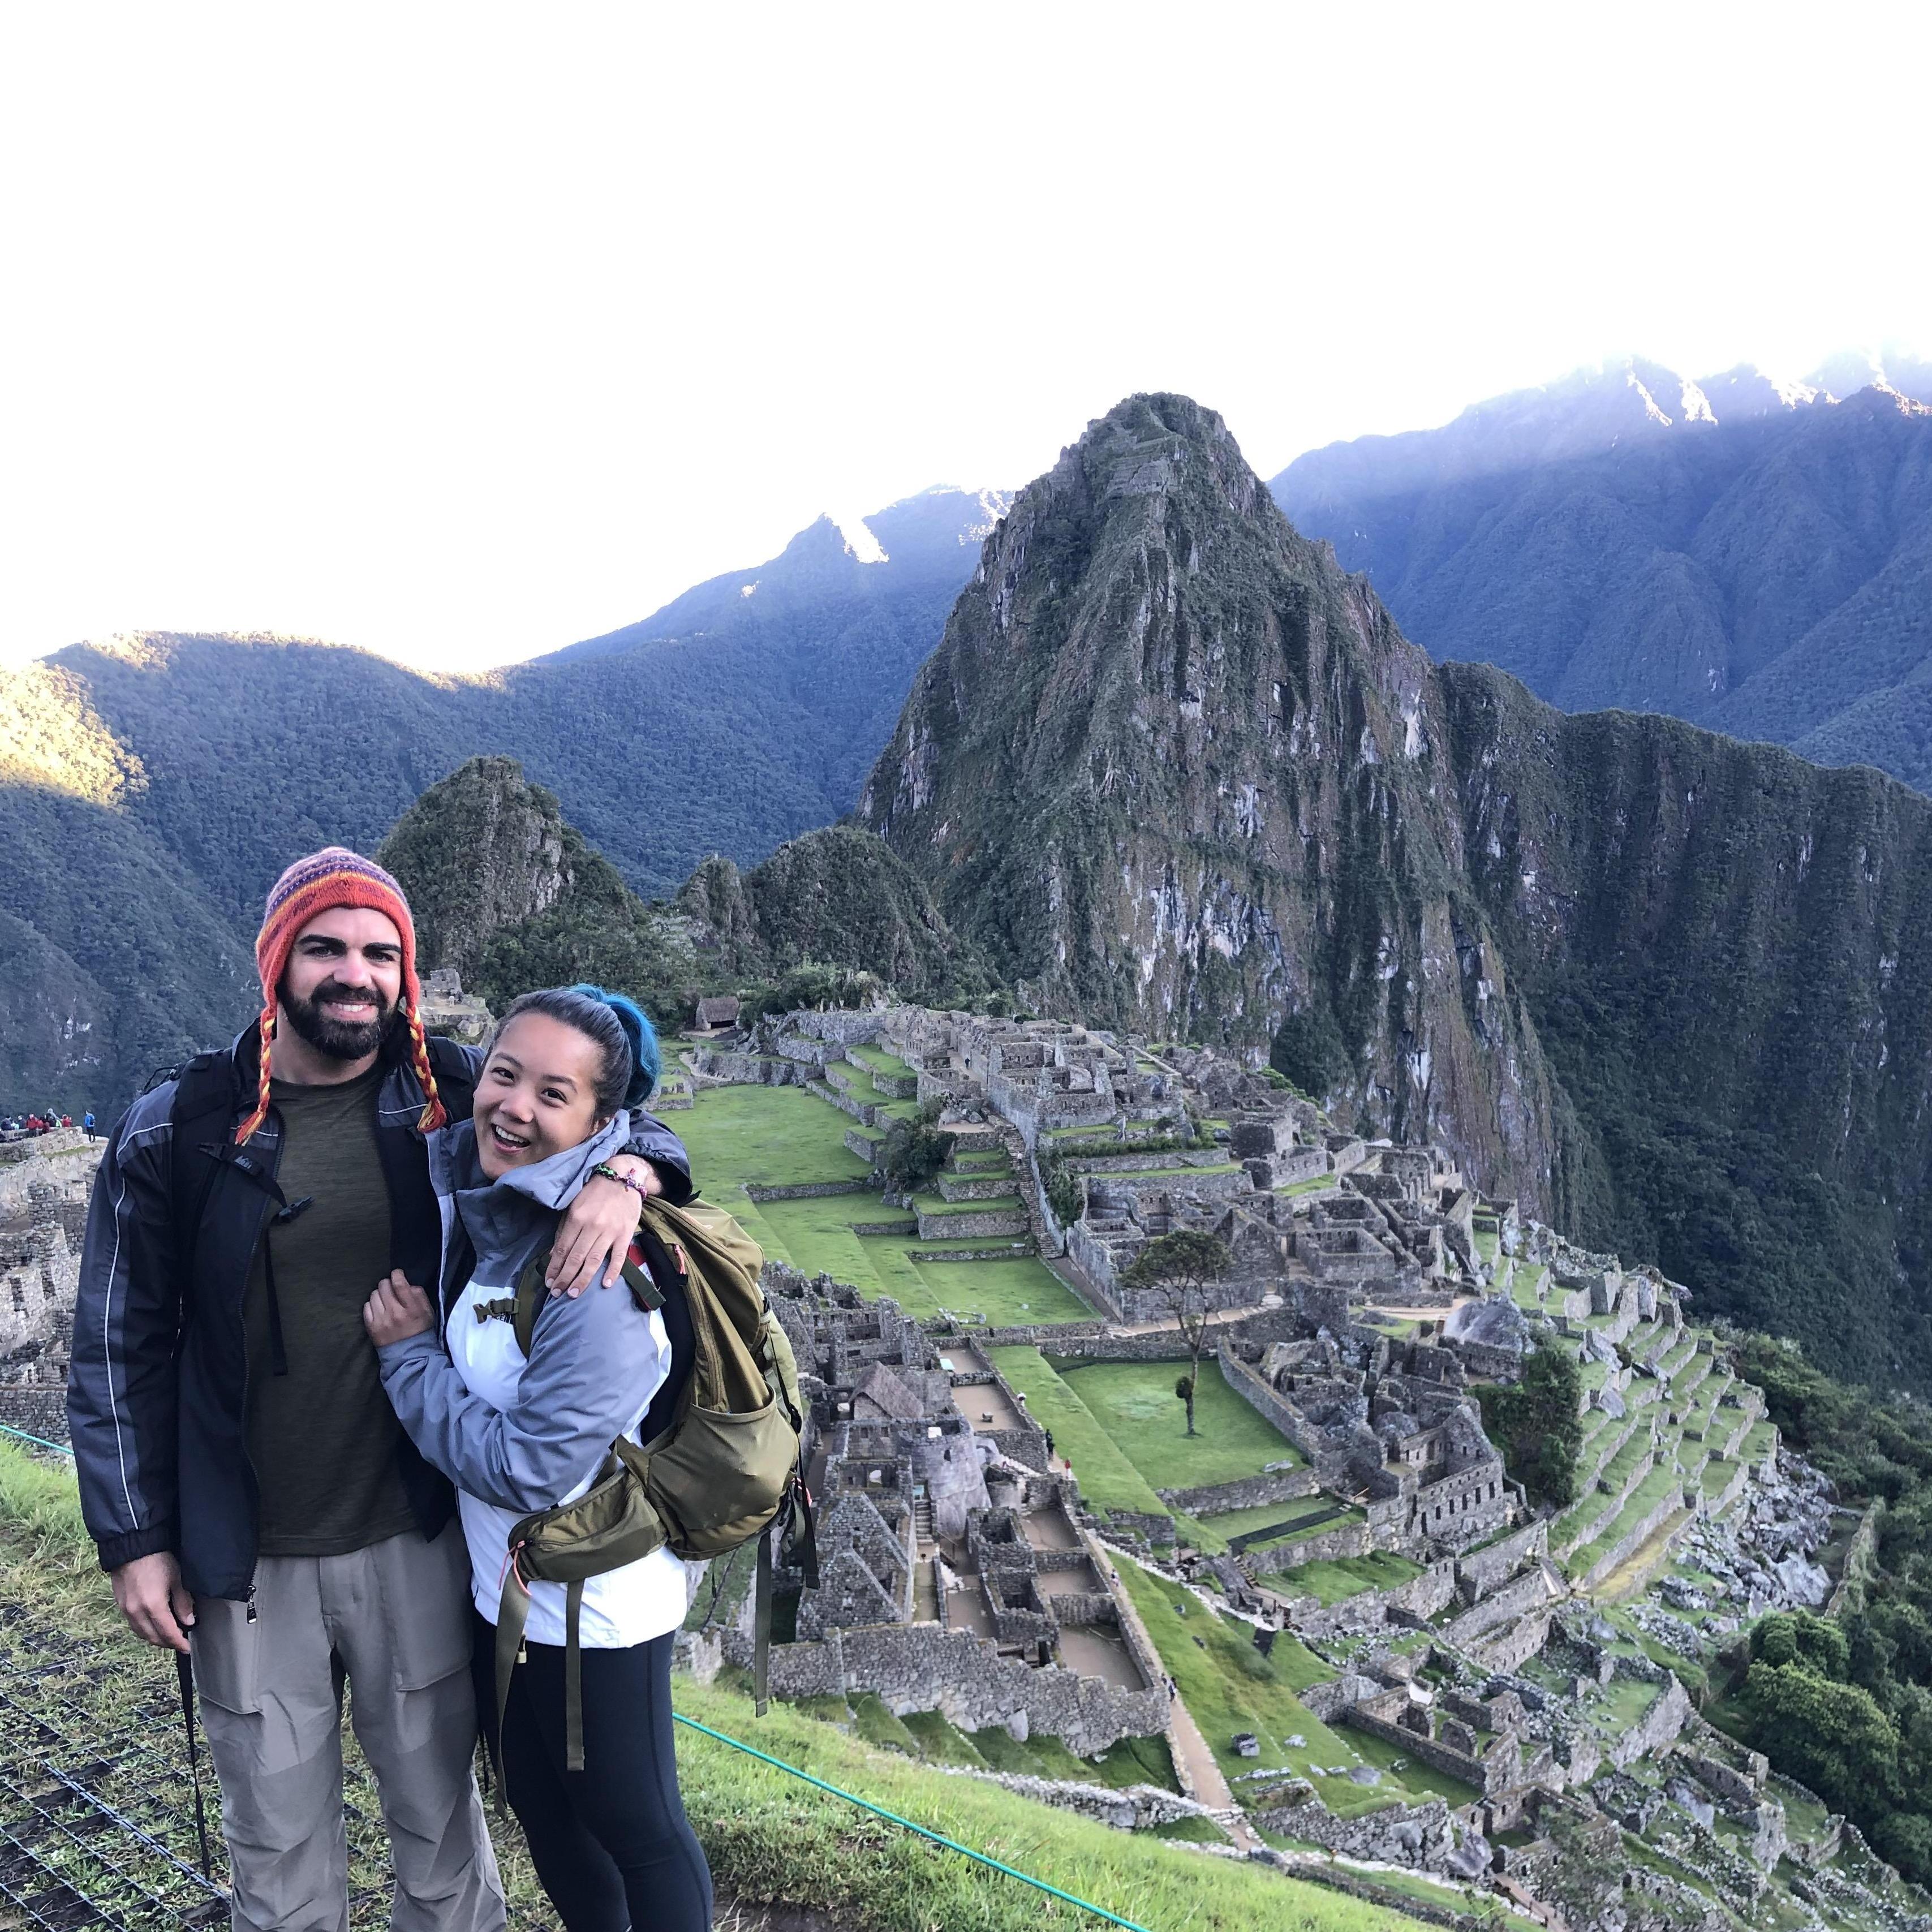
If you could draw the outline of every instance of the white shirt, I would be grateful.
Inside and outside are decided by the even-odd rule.
[[[644,1558],[586,1580],[580,1613],[580,1644],[589,1648],[628,1648],[678,1628],[687,1611],[686,1566],[662,1546]],[[475,1305],[514,1291],[472,1282],[451,1312],[446,1331],[453,1366],[470,1394],[502,1414],[511,1408],[526,1363],[510,1321],[498,1318],[477,1319]],[[461,1519],[472,1560],[473,1600],[478,1614],[493,1625],[496,1621],[507,1558],[508,1532],[524,1514],[498,1507],[458,1489]],[[561,1647],[566,1643],[566,1586],[540,1580],[532,1584],[525,1640]],[[653,1310],[648,1318],[658,1361],[622,1432],[633,1441],[652,1397],[670,1371],[671,1348],[661,1316]],[[595,1467],[556,1503],[574,1501],[588,1491],[596,1474]],[[628,1294],[628,1289],[598,1288],[586,1292]]]

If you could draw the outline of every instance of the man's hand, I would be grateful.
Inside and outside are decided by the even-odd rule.
[[[194,1600],[183,1584],[176,1558],[170,1552],[156,1552],[134,1559],[112,1572],[112,1586],[117,1604],[134,1634],[148,1643],[185,1653],[191,1648],[186,1630],[195,1623]]]
[[[594,1174],[585,1184],[562,1220],[546,1274],[546,1286],[553,1298],[560,1293],[575,1298],[593,1283],[608,1288],[621,1280],[622,1265],[641,1215],[642,1202],[632,1188]],[[662,1192],[662,1184],[651,1162],[634,1156],[617,1154],[603,1163],[634,1179],[649,1196]]]
[[[377,1287],[364,1306],[363,1316],[365,1329],[378,1348],[434,1328],[434,1315],[425,1291],[409,1282],[401,1270],[395,1270]]]

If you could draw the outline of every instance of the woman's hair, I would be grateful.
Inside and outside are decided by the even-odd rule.
[[[534,1012],[553,1018],[582,1034],[601,1050],[601,1062],[593,1094],[597,1118],[609,1119],[621,1107],[635,1110],[647,1100],[656,1087],[661,1070],[661,1055],[656,1033],[649,1018],[628,997],[580,982],[572,986],[532,991],[514,999],[498,1022],[488,1049],[493,1053],[506,1027],[519,1015]]]

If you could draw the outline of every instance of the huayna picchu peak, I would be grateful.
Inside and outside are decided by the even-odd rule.
[[[1181,397],[1139,395],[1102,417],[1016,501],[994,532],[862,794],[859,814],[928,880],[945,916],[1041,1009],[1263,1054],[1352,1126],[1448,1145],[1475,1176],[1576,1230],[1702,1283],[1712,1308],[1800,1334],[1824,1361],[1860,1374],[1922,1379],[1932,1368],[1924,1179],[1932,1143],[1921,1098],[1932,1082],[1932,971],[1920,938],[1932,923],[1932,804],[1865,770],[1828,770],[1657,716],[1564,716],[1489,667],[1436,666],[1401,633],[1368,584],[1292,529],[1215,414]]]

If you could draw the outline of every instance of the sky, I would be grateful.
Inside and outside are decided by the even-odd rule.
[[[0,661],[136,628],[263,631],[362,645],[428,670],[474,670],[617,627],[712,574],[760,562],[824,509],[851,517],[935,483],[1017,488],[1126,393],[1178,388],[1219,410],[1264,476],[1309,446],[1444,421],[1469,402],[1633,351],[1700,375],[1745,360],[1796,374],[1845,345],[1932,340],[1922,131],[1932,10],[1868,7],[1102,4],[668,6],[74,4],[0,14]]]

